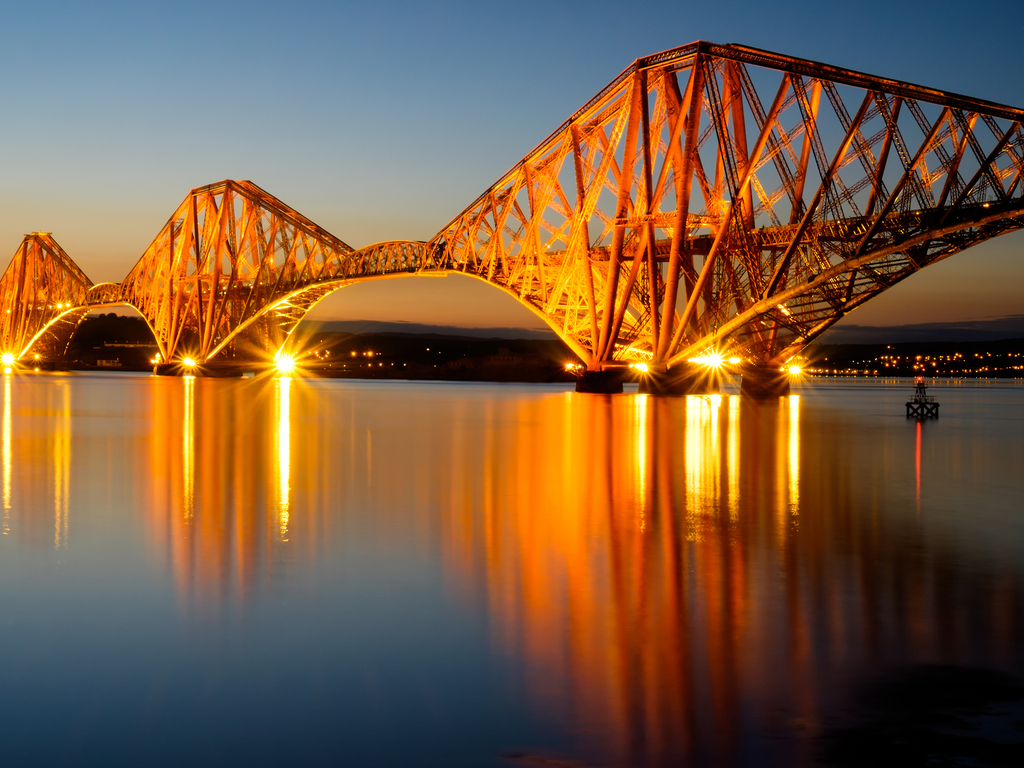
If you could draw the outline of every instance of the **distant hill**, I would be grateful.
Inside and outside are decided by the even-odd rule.
[[[1024,337],[1024,315],[1011,315],[997,318],[951,322],[911,324],[881,327],[843,324],[835,326],[820,337],[818,343],[825,345],[868,344],[889,344],[913,342],[981,342]]]
[[[981,342],[1024,337],[1024,315],[1013,315],[1004,317],[942,323],[927,323],[880,327],[860,325],[840,325],[831,329],[817,340],[820,344],[831,345],[864,344],[886,344],[920,342]],[[302,328],[306,333],[397,334],[432,335],[456,338],[480,338],[552,340],[557,338],[553,331],[545,329],[510,328],[469,328],[401,322],[328,320],[303,322]]]
[[[401,322],[330,320],[332,321],[308,321],[301,324],[301,331],[313,334],[322,333],[377,334],[387,333],[441,336],[455,338],[482,338],[550,340],[558,338],[554,332],[544,329],[510,328],[469,328]]]

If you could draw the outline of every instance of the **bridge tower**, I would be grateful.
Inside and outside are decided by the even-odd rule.
[[[120,286],[118,299],[138,309],[154,330],[163,360],[172,361],[185,356],[202,363],[225,351],[243,332],[252,332],[250,343],[267,351],[278,348],[308,309],[329,291],[321,284],[342,274],[344,257],[354,249],[250,182],[229,180],[194,189],[183,201]]]
[[[92,283],[48,232],[33,232],[25,237],[0,281],[0,352],[14,360],[30,355],[32,360],[50,362],[63,360],[71,335],[87,314],[86,295]]]
[[[687,390],[696,382],[691,360],[736,360],[754,392],[777,392],[787,386],[781,370],[804,346],[858,306],[921,269],[984,240],[1024,226],[1022,110],[747,47],[699,42],[636,60],[446,226],[431,243],[443,249],[449,267],[502,287],[544,317],[586,364],[589,387],[617,386],[615,372],[632,363],[647,368],[649,391]]]

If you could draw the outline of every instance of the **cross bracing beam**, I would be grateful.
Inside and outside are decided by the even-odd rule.
[[[550,316],[564,338],[575,340],[592,370],[646,357],[656,366],[670,367],[712,346],[729,346],[752,362],[782,362],[854,308],[918,270],[978,242],[1023,226],[1024,111],[981,100],[745,47],[697,43],[637,60],[446,226],[432,243],[443,246],[449,267],[503,285]]]
[[[395,241],[355,250],[249,182],[225,181],[192,191],[123,283],[87,287],[83,307],[128,303],[147,317],[166,360],[186,352],[200,361],[223,354],[244,331],[270,349],[280,348],[310,307],[330,292],[355,281],[428,272],[456,272],[488,282],[512,295],[546,321],[595,371],[639,360],[669,368],[711,347],[727,347],[753,363],[781,363],[850,311],[923,267],[1024,224],[1024,110],[742,46],[700,42],[638,59],[426,243]],[[63,327],[72,321],[37,315],[19,320],[19,328]]]
[[[118,299],[137,308],[154,329],[163,359],[172,360],[180,351],[202,362],[224,347],[238,328],[251,322],[286,295],[311,283],[338,276],[343,271],[352,248],[248,181],[225,181],[192,190],[120,286]]]
[[[82,310],[91,282],[53,238],[51,233],[35,232],[25,237],[0,281],[0,351],[21,358],[32,348],[41,358],[52,359],[63,356],[72,333],[87,312]]]

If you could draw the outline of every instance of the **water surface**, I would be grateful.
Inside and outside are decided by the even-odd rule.
[[[19,764],[311,764],[476,766],[530,764],[602,766],[815,764],[823,734],[850,721],[859,692],[873,680],[920,664],[947,664],[1024,674],[1024,388],[968,383],[935,387],[942,418],[922,423],[904,418],[909,383],[814,381],[775,403],[753,403],[732,395],[680,398],[580,395],[558,386],[260,379],[181,379],[128,374],[11,374],[2,377],[3,535],[0,539],[0,709],[7,759]]]

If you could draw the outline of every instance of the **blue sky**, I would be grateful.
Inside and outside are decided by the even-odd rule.
[[[388,238],[427,239],[635,58],[698,39],[742,43],[1024,107],[1021,41],[1024,37],[1024,3],[983,1],[970,3],[914,2],[491,3],[441,2],[328,3],[324,2],[5,3],[0,12],[0,251],[14,252],[26,231],[49,230],[94,280],[121,280],[190,188],[224,178],[249,178],[355,247]],[[1013,234],[928,269],[852,315],[863,325],[1024,313],[1024,237]],[[536,325],[531,315],[486,287],[456,279],[393,281],[341,290],[316,311],[321,316],[487,325]]]

